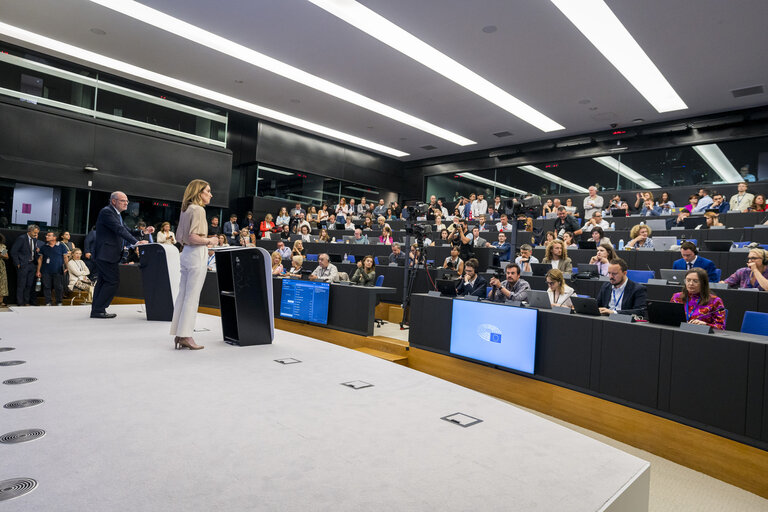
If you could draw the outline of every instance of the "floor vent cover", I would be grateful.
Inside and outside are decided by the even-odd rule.
[[[47,433],[42,429],[26,429],[7,433],[0,436],[0,443],[5,444],[16,444],[31,441],[42,437]]]
[[[37,378],[29,377],[22,377],[20,378],[14,378],[3,381],[3,384],[8,385],[16,385],[29,383],[34,382],[38,380]]]
[[[20,365],[26,363],[26,361],[17,360],[13,360],[11,361],[4,361],[0,362],[0,366],[11,366]]]
[[[7,501],[24,495],[34,490],[37,486],[37,481],[31,478],[15,478],[6,480],[0,481],[0,501]]]
[[[6,403],[3,407],[7,409],[18,409],[30,407],[41,404],[45,401],[41,399],[22,399]]]

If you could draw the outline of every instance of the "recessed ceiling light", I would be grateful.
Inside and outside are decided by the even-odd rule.
[[[438,73],[545,132],[564,129],[564,127],[487,80],[383,17],[354,0],[308,0],[314,4]]]
[[[659,70],[603,0],[551,0],[555,5],[636,89],[660,113],[688,108]]]
[[[708,144],[704,145],[693,146],[693,148],[716,173],[727,183],[733,183],[742,181],[743,179],[717,144]]]
[[[106,35],[106,31],[103,30],[98,28],[92,28],[91,27],[90,32],[97,35]]]
[[[131,77],[146,80],[160,87],[175,89],[215,102],[294,126],[379,152],[398,157],[408,156],[408,153],[349,134],[303,119],[189,83],[80,48],[19,28],[0,22],[0,33],[12,38],[90,63],[125,74]]]
[[[632,120],[632,123],[637,123],[635,124],[643,123],[645,120],[642,118],[636,118]]]
[[[462,146],[476,144],[471,140],[411,115],[362,95],[251,49],[156,10],[131,0],[90,0],[95,3],[212,49],[338,98],[415,128]]]
[[[489,34],[496,32],[498,30],[497,26],[493,25],[489,25],[484,27],[483,26],[482,30],[484,33]]]

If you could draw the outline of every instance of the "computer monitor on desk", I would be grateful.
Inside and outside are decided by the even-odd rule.
[[[690,216],[692,217],[687,217],[683,219],[683,224],[685,229],[694,229],[703,224],[705,224],[706,220],[705,216]]]

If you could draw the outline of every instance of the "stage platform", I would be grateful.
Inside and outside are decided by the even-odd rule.
[[[28,408],[0,408],[0,436],[27,428],[46,431],[21,437],[29,442],[0,445],[0,480],[34,479],[37,485],[31,492],[0,503],[2,511],[246,511],[506,510],[527,511],[647,511],[650,473],[647,462],[483,394],[359,352],[279,330],[272,346],[233,347],[221,342],[220,318],[199,314],[195,339],[206,347],[203,351],[173,350],[168,322],[147,322],[139,305],[112,306],[116,320],[90,319],[88,307],[25,307],[0,317],[0,347],[16,347],[0,354],[0,361],[26,361],[16,365],[0,365],[0,382],[29,376],[38,380],[24,384],[0,384],[1,403],[41,398],[44,402]],[[457,412],[482,421],[466,427],[442,419]],[[0,485],[0,498],[14,494],[14,484]],[[372,385],[356,389],[341,384],[360,381]],[[286,357],[298,361],[290,365],[275,362]]]

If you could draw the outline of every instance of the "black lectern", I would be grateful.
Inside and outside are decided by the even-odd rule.
[[[139,246],[140,264],[145,301],[145,309],[147,320],[156,321],[172,321],[175,301],[178,294],[180,279],[180,257],[178,249],[174,245],[153,243]]]
[[[271,344],[274,336],[273,297],[270,254],[264,249],[257,247],[227,247],[215,250],[215,254],[220,301],[222,328],[225,342],[243,346],[250,345]]]

